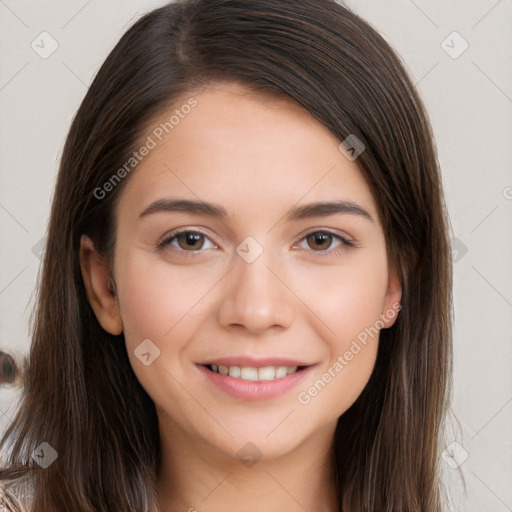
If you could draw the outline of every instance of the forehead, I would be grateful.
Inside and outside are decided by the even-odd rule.
[[[122,201],[147,205],[166,193],[178,194],[221,203],[227,201],[231,210],[280,203],[296,203],[303,198],[310,200],[347,199],[362,202],[367,209],[375,212],[372,196],[357,163],[344,157],[338,148],[340,142],[328,129],[292,100],[256,93],[238,85],[221,84],[186,95],[172,107],[153,120],[143,137],[150,136],[155,127],[167,126],[169,134],[164,131],[162,140],[155,140],[155,146],[139,163],[124,191]],[[180,116],[176,115],[171,129],[169,121],[192,96],[197,104],[192,108],[183,109]]]

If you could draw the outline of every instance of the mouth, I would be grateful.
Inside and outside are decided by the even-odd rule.
[[[279,380],[308,368],[308,366],[277,366],[272,365],[260,367],[248,366],[205,364],[204,367],[211,371],[211,372],[241,380],[254,382],[259,381],[270,381]]]
[[[307,365],[300,361],[289,359],[273,358],[257,359],[245,357],[228,357],[224,358],[197,363],[197,367],[208,385],[235,398],[247,401],[257,401],[273,399],[288,393],[314,371],[315,364]]]

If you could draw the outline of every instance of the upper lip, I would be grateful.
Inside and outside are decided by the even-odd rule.
[[[311,364],[290,358],[272,357],[255,358],[246,356],[229,356],[227,357],[222,357],[216,358],[199,363],[201,365],[215,365],[247,367],[251,367],[260,368],[270,366],[281,367],[279,366],[292,367],[310,366]]]

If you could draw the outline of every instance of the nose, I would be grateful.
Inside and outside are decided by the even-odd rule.
[[[285,329],[291,326],[294,320],[295,310],[293,302],[294,296],[282,281],[270,267],[264,252],[256,261],[249,263],[235,255],[234,270],[228,274],[229,279],[217,313],[219,323],[225,327],[235,327],[242,328],[253,334],[261,334],[270,329]]]

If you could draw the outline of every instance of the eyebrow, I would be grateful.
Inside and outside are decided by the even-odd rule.
[[[339,200],[335,201],[317,202],[297,207],[297,206],[290,208],[283,218],[289,221],[295,221],[315,217],[323,217],[335,214],[342,214],[357,215],[373,221],[373,219],[369,212],[356,203],[344,200]],[[180,212],[201,215],[205,215],[221,219],[225,219],[228,215],[226,209],[219,205],[202,201],[195,200],[173,199],[161,199],[152,203],[141,213],[139,218],[158,213],[165,213]]]

